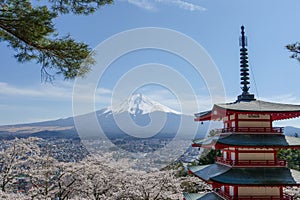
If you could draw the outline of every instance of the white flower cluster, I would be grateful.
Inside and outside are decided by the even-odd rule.
[[[114,155],[110,153],[94,156],[90,156],[80,162],[72,163],[59,162],[47,154],[42,155],[36,142],[37,138],[30,138],[26,139],[17,139],[10,142],[0,153],[0,199],[13,199],[20,200],[39,199],[48,200],[78,199],[98,200],[102,199],[111,200],[133,200],[137,199],[142,200],[169,199],[167,200],[178,199],[182,199],[182,193],[181,182],[194,182],[196,178],[190,177],[176,177],[172,170],[159,171],[159,170],[148,172],[138,170],[131,168],[134,164],[131,160],[125,159],[116,159]]]

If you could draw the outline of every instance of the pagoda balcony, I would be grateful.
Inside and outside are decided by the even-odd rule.
[[[281,198],[282,197],[272,196],[243,196],[237,198],[240,200],[292,200],[294,199],[293,196],[291,196],[286,194]]]
[[[284,129],[284,127],[228,127],[230,128],[217,129],[217,132],[221,133],[236,132],[255,132],[272,133],[283,133]]]
[[[215,189],[215,191],[218,195],[227,200],[234,200],[234,197],[233,197],[229,194],[227,192],[223,192],[220,188],[216,188],[218,189]]]
[[[294,200],[294,197],[290,195],[286,194],[283,194],[283,197],[273,196],[242,196],[234,197],[229,194],[226,192],[224,192],[219,189],[215,190],[215,191],[218,195],[227,200]]]
[[[221,164],[228,165],[234,167],[245,167],[260,166],[264,167],[268,166],[273,167],[286,167],[287,165],[287,161],[285,160],[233,160],[225,159],[222,157],[216,157],[216,162]]]

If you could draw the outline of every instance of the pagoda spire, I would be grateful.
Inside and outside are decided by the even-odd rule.
[[[241,46],[240,51],[240,68],[241,82],[242,88],[241,86],[242,92],[242,94],[238,96],[238,101],[248,101],[255,100],[254,95],[249,93],[249,88],[251,87],[247,86],[250,84],[249,70],[248,59],[247,47],[246,49],[247,43],[247,39],[245,35],[244,26],[241,26],[241,30],[240,45]]]

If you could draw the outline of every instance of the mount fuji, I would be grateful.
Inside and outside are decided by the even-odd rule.
[[[195,123],[192,115],[185,115],[155,101],[148,97],[141,94],[133,94],[132,96],[120,103],[95,112],[103,132],[108,138],[121,137],[129,137],[144,138],[155,137],[159,138],[166,137],[174,137],[174,135],[179,134],[187,138],[191,138],[191,135],[194,135],[196,131],[199,132],[198,128],[198,123]],[[89,130],[87,130],[88,127],[84,127],[84,132],[88,135],[93,135],[93,130],[89,127]],[[81,121],[85,122],[89,121],[83,117],[89,118],[89,116],[82,116]]]
[[[148,97],[143,95],[140,93],[136,94],[134,94],[124,101],[118,105],[114,107],[110,106],[111,107],[106,108],[104,113],[110,113],[119,114],[124,112],[128,112],[132,115],[142,115],[157,111],[160,112],[171,113],[175,114],[180,115],[181,113],[171,109],[170,108],[159,103],[153,100]]]
[[[98,136],[100,131],[102,128],[101,134],[105,134],[107,138],[126,137],[136,137],[140,138],[159,137],[174,137],[174,135],[179,133],[182,137],[190,138],[194,136],[196,132],[199,133],[198,123],[194,123],[193,116],[183,114],[157,102],[141,94],[134,94],[120,103],[94,112],[83,115],[61,119],[49,121],[15,125],[3,126],[0,127],[0,136],[10,137],[21,136],[35,136],[44,138],[55,137],[78,137],[78,133],[82,137],[78,132],[78,126],[80,126],[80,132],[84,132],[84,136],[90,137]],[[92,118],[96,118],[98,122],[97,128],[95,125],[91,125]],[[207,126],[204,124],[201,128],[201,133],[206,132]],[[101,129],[99,129],[100,124]]]

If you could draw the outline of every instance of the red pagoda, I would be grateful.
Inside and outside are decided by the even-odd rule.
[[[217,131],[217,135],[204,139],[194,140],[192,146],[195,147],[221,149],[221,156],[216,158],[216,163],[209,165],[195,166],[189,167],[189,172],[211,185],[213,189],[212,192],[204,194],[184,194],[185,200],[208,200],[212,199],[241,200],[294,200],[292,196],[285,194],[283,189],[286,187],[300,187],[300,172],[292,169],[288,169],[286,160],[278,160],[277,155],[278,149],[300,149],[300,138],[284,136],[282,127],[273,127],[273,121],[300,117],[300,105],[293,105],[268,102],[255,99],[254,95],[249,93],[249,75],[246,38],[244,32],[243,25],[240,40],[240,64],[242,93],[234,103],[214,104],[212,110],[195,114],[195,120],[200,122],[210,120],[216,120],[223,121],[224,128]]]

